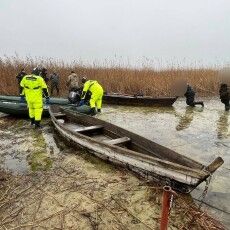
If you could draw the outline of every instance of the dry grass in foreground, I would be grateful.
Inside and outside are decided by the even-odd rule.
[[[106,172],[99,172],[92,163],[79,156],[64,156],[56,163],[56,167],[50,171],[40,172],[28,175],[14,176],[8,175],[0,187],[1,200],[0,211],[0,229],[89,229],[150,229],[159,229],[160,220],[162,189],[159,187],[149,186],[148,184],[142,183],[125,170],[120,170],[114,171],[114,168],[105,166]],[[224,226],[209,216],[206,212],[199,210],[193,202],[189,203],[185,196],[179,196],[176,200],[170,215],[169,229],[178,229],[185,230],[189,229],[204,230],[225,230]],[[81,168],[78,164],[84,162]],[[89,173],[87,169],[91,169]]]
[[[173,84],[179,79],[183,79],[189,82],[196,90],[199,96],[212,96],[217,95],[220,81],[216,70],[210,69],[186,69],[174,68],[166,70],[157,71],[148,68],[140,69],[133,69],[121,67],[99,67],[95,65],[87,67],[77,63],[73,64],[66,64],[61,61],[55,61],[51,59],[41,60],[28,58],[24,61],[16,57],[12,57],[6,58],[0,60],[0,77],[1,81],[0,90],[0,94],[14,95],[18,93],[18,88],[16,79],[16,75],[20,70],[21,68],[25,68],[28,73],[39,64],[47,68],[49,74],[53,71],[57,72],[61,78],[61,95],[63,96],[67,94],[67,89],[65,84],[67,77],[70,73],[71,70],[75,70],[79,75],[85,75],[90,79],[95,79],[99,81],[107,92],[113,92],[131,94],[144,93],[144,95],[157,96],[175,96],[172,89]]]
[[[35,132],[26,121],[6,117],[1,119],[0,128],[0,157],[9,155],[16,150],[18,159],[28,159],[28,173],[18,175],[7,173],[0,168],[0,230],[10,229],[36,230],[45,229],[49,230],[66,229],[93,229],[150,230],[159,229],[161,208],[162,186],[147,182],[144,178],[140,179],[128,170],[107,163],[95,157],[88,153],[69,148],[58,136],[53,136],[52,128],[47,125],[41,132]],[[224,226],[196,206],[190,196],[178,194],[171,211],[169,226],[169,230],[225,230]],[[53,144],[52,138],[56,139],[57,146]],[[51,167],[47,167],[48,162],[52,162]],[[3,131],[8,130],[7,134]]]

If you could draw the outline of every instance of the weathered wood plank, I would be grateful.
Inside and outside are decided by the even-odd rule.
[[[103,128],[104,127],[100,125],[97,125],[93,126],[84,127],[78,128],[73,130],[76,132],[82,133],[92,131],[102,130]]]
[[[211,173],[214,173],[216,170],[217,169],[224,163],[223,159],[221,157],[217,157],[212,163],[205,168],[205,169]]]
[[[132,140],[128,137],[122,137],[120,138],[109,140],[104,141],[104,143],[113,145],[124,144],[129,142]]]

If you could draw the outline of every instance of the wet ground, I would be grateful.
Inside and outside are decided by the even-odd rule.
[[[110,107],[105,107],[102,114],[97,116],[102,119],[106,120],[135,132],[161,144],[199,161],[205,164],[210,163],[216,156],[220,156],[225,160],[225,164],[215,173],[211,181],[208,194],[204,201],[209,205],[202,204],[204,208],[224,222],[226,226],[230,225],[230,192],[230,182],[228,177],[230,176],[230,113],[224,112],[223,107],[216,99],[205,99],[205,108],[186,108],[184,101],[177,101],[172,108],[140,108],[116,106]],[[67,152],[71,152],[60,140],[53,132],[53,130],[49,125],[49,120],[44,120],[45,127],[43,131],[39,133],[31,128],[27,120],[7,119],[7,126],[4,117],[0,119],[0,144],[1,154],[0,162],[1,166],[10,170],[15,173],[26,173],[41,170],[48,170],[53,167],[54,162]],[[197,190],[192,193],[193,197],[199,199],[205,185],[201,185]]]

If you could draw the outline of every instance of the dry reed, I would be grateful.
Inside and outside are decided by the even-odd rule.
[[[18,93],[18,87],[16,77],[21,68],[25,68],[26,72],[30,73],[33,68],[38,65],[41,65],[47,68],[49,74],[54,71],[60,75],[61,81],[61,95],[63,96],[67,94],[67,89],[65,84],[67,77],[70,73],[71,70],[75,70],[78,74],[87,76],[90,79],[95,79],[99,81],[107,92],[113,92],[130,94],[143,93],[144,95],[155,96],[173,96],[173,92],[172,87],[175,82],[180,79],[183,79],[190,83],[195,89],[199,96],[210,96],[217,95],[220,81],[216,69],[201,68],[195,69],[196,68],[186,69],[180,68],[178,67],[165,70],[155,70],[150,68],[134,69],[117,66],[108,63],[106,67],[100,67],[96,64],[89,66],[85,66],[79,63],[75,62],[71,64],[67,64],[62,61],[58,61],[51,59],[37,59],[27,58],[23,60],[17,57],[8,57],[0,58],[0,77],[1,81],[0,90],[0,94],[15,95]]]

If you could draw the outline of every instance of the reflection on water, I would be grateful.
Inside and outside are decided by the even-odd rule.
[[[229,115],[229,111],[221,111],[223,112],[219,112],[219,120],[217,122],[217,135],[218,139],[224,139],[228,138],[230,134],[229,135],[228,129],[229,131],[229,121],[228,119]]]
[[[194,116],[193,107],[191,107],[187,106],[184,115],[181,116],[179,123],[176,127],[176,130],[179,131],[185,129],[189,127],[192,121]]]
[[[187,106],[185,112],[181,117],[179,114],[180,118],[178,125],[176,126],[176,130],[178,131],[183,130],[188,128],[193,120],[194,116],[194,111],[201,112],[205,109],[202,107],[195,107]]]

